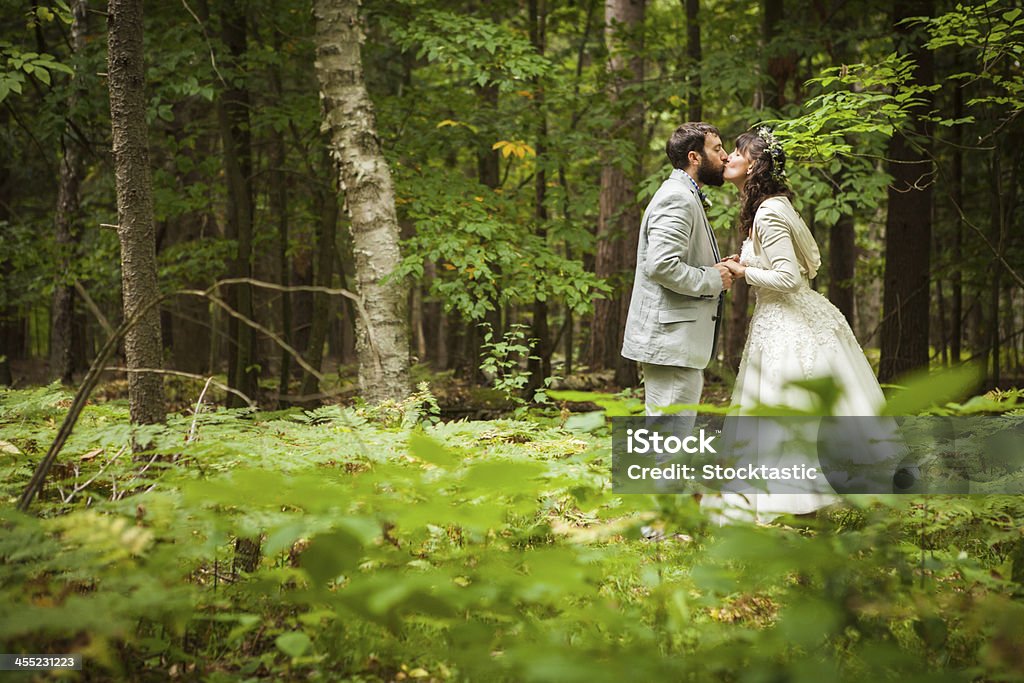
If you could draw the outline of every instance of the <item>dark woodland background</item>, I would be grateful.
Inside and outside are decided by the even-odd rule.
[[[1024,508],[1022,368],[1024,348],[1024,236],[1020,207],[1024,148],[1024,10],[1020,1],[726,0],[377,0],[173,0],[169,2],[0,1],[0,653],[81,654],[80,680],[575,681],[597,683],[639,680],[816,683],[823,681],[1024,681]],[[848,318],[889,395],[888,414],[937,416],[934,440],[892,479],[903,495],[847,496],[815,515],[721,526],[688,495],[624,495],[612,488],[610,416],[642,411],[635,366],[618,356],[642,208],[669,171],[662,145],[679,122],[702,119],[718,125],[727,143],[756,123],[771,122],[787,150],[796,203],[820,243],[824,264],[815,283]],[[706,405],[727,401],[753,298],[733,287],[719,357],[707,371]],[[738,249],[736,191],[712,188],[710,216],[724,254]],[[834,385],[808,382],[824,413]]]
[[[1023,149],[1020,3],[824,1],[802,2],[528,0],[481,2],[367,1],[361,68],[394,191],[376,193],[369,204],[394,208],[398,228],[355,249],[380,255],[405,301],[384,315],[403,328],[384,353],[411,357],[417,378],[446,372],[470,386],[506,381],[527,395],[554,375],[571,387],[637,387],[637,367],[618,356],[643,205],[669,170],[662,149],[668,133],[683,120],[707,120],[719,126],[727,143],[756,122],[774,121],[793,158],[791,176],[800,209],[819,240],[825,265],[815,284],[844,312],[886,383],[911,370],[981,360],[989,388],[1019,383],[1024,349],[1020,191]],[[138,124],[151,169],[152,223],[117,216],[108,65],[107,7],[80,0],[47,4],[4,3],[0,49],[0,384],[78,382],[128,307],[167,292],[147,339],[149,362],[113,358],[108,367],[160,367],[167,373],[226,374],[229,404],[311,405],[339,395],[398,396],[412,385],[407,376],[377,394],[356,388],[358,301],[322,291],[284,291],[241,281],[215,290],[224,306],[179,290],[204,290],[221,278],[244,278],[282,286],[363,290],[336,155],[324,78],[315,66],[318,47],[354,44],[355,37],[315,23],[311,5],[267,0],[188,0],[147,5],[143,24],[110,26],[111,33],[138,29],[143,37],[144,93],[125,116]],[[719,359],[711,373],[728,382],[738,363],[752,299],[741,285],[730,294]],[[738,249],[735,190],[713,189],[711,217],[724,254]],[[123,295],[124,268],[156,268],[145,288]],[[155,266],[122,257],[133,234],[155,251]],[[126,170],[125,193],[143,178]],[[151,385],[149,403],[163,401]]]

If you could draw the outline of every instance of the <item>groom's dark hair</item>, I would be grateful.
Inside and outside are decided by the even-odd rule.
[[[696,150],[703,158],[706,135],[710,133],[721,137],[719,130],[713,125],[702,122],[688,122],[678,127],[669,138],[666,144],[666,153],[674,169],[685,169],[689,166],[688,153]]]

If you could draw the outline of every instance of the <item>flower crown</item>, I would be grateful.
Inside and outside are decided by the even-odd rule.
[[[780,183],[784,183],[787,178],[785,167],[785,159],[782,146],[775,137],[771,128],[767,126],[761,126],[756,131],[758,135],[766,144],[766,150],[771,160],[771,165],[770,174],[773,180]]]

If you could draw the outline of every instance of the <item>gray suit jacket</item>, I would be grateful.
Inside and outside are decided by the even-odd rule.
[[[716,241],[695,187],[682,170],[674,169],[652,198],[644,214],[640,230],[636,272],[621,353],[626,358],[646,363],[702,369],[707,366],[713,353],[720,315],[722,285],[720,273],[712,266],[720,260]]]

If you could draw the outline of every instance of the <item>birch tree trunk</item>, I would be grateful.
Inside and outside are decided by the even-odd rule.
[[[360,50],[363,39],[358,0],[314,0],[316,55],[315,67],[320,84],[324,123],[331,136],[330,151],[340,170],[340,190],[345,193],[346,207],[351,220],[356,286],[364,314],[357,316],[357,350],[361,391],[367,401],[375,402],[388,398],[402,398],[408,394],[410,347],[407,326],[407,298],[401,280],[387,278],[400,263],[399,232],[392,179],[377,136],[374,111],[364,83]]]
[[[110,0],[108,7],[108,78],[121,259],[124,317],[131,320],[143,306],[158,297],[157,272],[152,187],[148,148],[144,80],[142,0]],[[159,368],[162,363],[160,312],[154,306],[126,334],[124,342],[128,369]],[[166,416],[161,375],[153,373],[128,372],[131,422],[145,424],[162,422]]]

